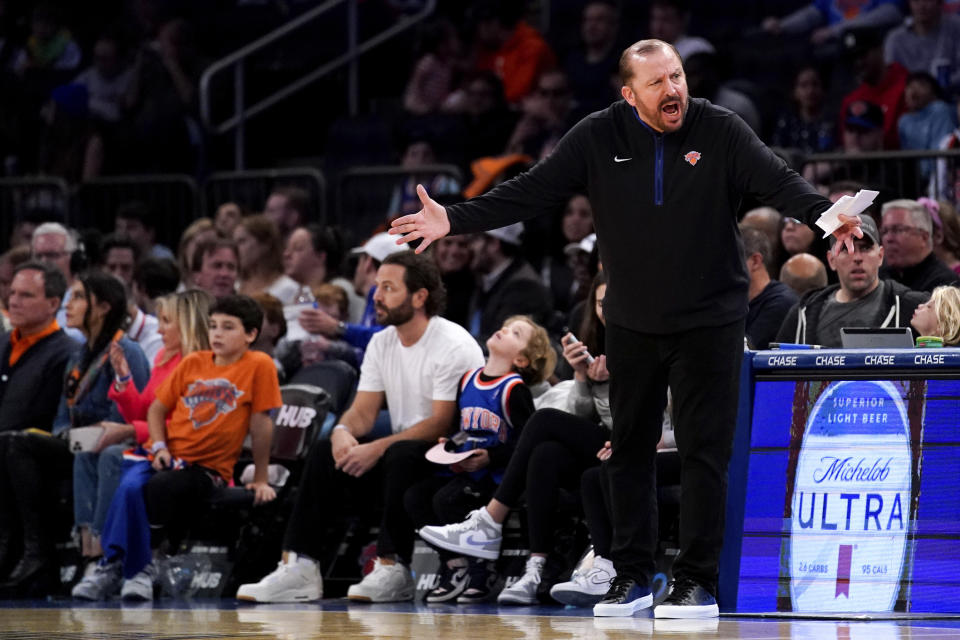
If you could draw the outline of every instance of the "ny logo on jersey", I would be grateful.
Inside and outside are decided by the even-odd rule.
[[[245,394],[227,379],[213,379],[211,380],[199,380],[189,385],[186,393],[182,399],[183,403],[190,411],[190,416],[194,429],[199,429],[211,423],[221,416],[229,413],[237,408],[237,400]]]
[[[690,151],[684,155],[685,161],[689,163],[691,166],[695,166],[702,156],[700,152],[696,151]]]

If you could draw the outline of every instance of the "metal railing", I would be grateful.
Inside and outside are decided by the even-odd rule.
[[[199,190],[193,178],[183,175],[150,175],[98,178],[80,183],[75,189],[69,222],[76,228],[92,227],[105,231],[113,230],[115,214],[121,205],[134,201],[145,203],[154,216],[157,242],[175,248],[183,230],[198,214]]]
[[[348,66],[348,103],[350,116],[356,115],[358,108],[358,84],[357,61],[359,56],[420,22],[433,13],[437,0],[425,0],[423,8],[412,14],[402,17],[385,30],[361,43],[357,42],[357,0],[329,0],[207,67],[200,80],[200,112],[205,127],[214,134],[220,135],[234,131],[235,166],[238,171],[245,168],[245,124],[247,120],[261,113],[341,67]],[[343,4],[347,10],[347,48],[345,52],[251,105],[246,105],[246,62],[253,55],[282,40]],[[233,115],[220,123],[214,123],[211,106],[212,83],[217,74],[233,69]]]
[[[0,246],[8,247],[14,227],[24,212],[37,211],[49,212],[55,217],[60,217],[66,221],[70,210],[70,191],[67,183],[60,178],[46,177],[37,177],[33,178],[0,178]]]
[[[928,196],[957,202],[960,173],[960,149],[946,150],[887,151],[869,152],[853,154],[840,152],[813,154],[802,157],[797,164],[798,171],[811,182],[825,184],[845,180],[851,180],[872,187],[878,187],[889,192],[883,196],[910,198]]]
[[[423,183],[432,197],[455,196],[459,201],[463,185],[462,174],[457,166],[445,164],[423,165],[413,169],[400,166],[379,166],[355,168],[342,172],[337,180],[335,220],[332,221],[357,238],[365,238],[373,230],[396,215],[414,212],[420,208],[412,188],[418,182]],[[399,209],[405,203],[416,207],[410,211]]]
[[[253,211],[260,211],[273,189],[282,186],[292,186],[302,188],[309,193],[313,207],[309,221],[325,224],[327,219],[326,211],[327,193],[326,179],[319,170],[307,167],[238,171],[232,172],[219,172],[209,175],[204,182],[202,189],[202,215],[213,217],[218,206],[226,202],[235,202]]]

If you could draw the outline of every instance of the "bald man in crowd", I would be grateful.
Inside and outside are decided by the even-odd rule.
[[[828,278],[825,266],[821,260],[809,253],[799,253],[788,259],[781,268],[779,280],[794,290],[797,295],[801,296],[808,291],[825,287],[828,282]]]

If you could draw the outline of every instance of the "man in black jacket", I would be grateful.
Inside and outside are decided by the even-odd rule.
[[[521,256],[521,238],[524,228],[521,222],[503,228],[495,229],[476,235],[471,244],[473,255],[471,267],[477,277],[476,287],[470,302],[468,331],[483,345],[490,336],[502,327],[505,320],[514,315],[529,315],[539,324],[548,325],[552,308],[549,292],[533,269]]]
[[[580,121],[539,165],[481,196],[446,209],[433,202],[421,186],[417,189],[425,209],[394,221],[392,231],[408,241],[423,238],[419,251],[441,236],[498,227],[541,214],[559,212],[571,192],[587,193],[593,207],[600,255],[609,280],[605,309],[613,420],[612,455],[608,463],[614,530],[612,553],[617,577],[593,613],[600,615],[629,615],[652,604],[650,582],[655,572],[654,555],[657,539],[655,460],[668,382],[677,415],[675,434],[682,464],[681,551],[673,566],[674,582],[670,595],[654,612],[657,617],[709,617],[719,615],[715,598],[725,512],[726,476],[734,431],[748,289],[735,213],[746,195],[810,225],[831,204],[773,154],[737,116],[704,100],[689,99],[680,56],[668,43],[646,39],[626,48],[620,60],[623,100]],[[844,216],[835,235],[847,244],[860,233],[857,219]]]
[[[13,330],[0,337],[0,459],[6,459],[8,444],[23,430],[32,428],[50,431],[59,404],[66,361],[78,344],[57,325],[56,315],[67,286],[62,272],[54,266],[38,262],[27,262],[16,267],[12,281],[8,310]],[[8,526],[0,529],[0,575],[6,576],[16,552]]]
[[[49,431],[59,403],[65,365],[76,343],[63,332],[57,323],[55,317],[66,289],[64,275],[55,267],[40,262],[27,262],[16,267],[11,287],[9,314],[13,330],[0,337],[0,433],[35,428]]]
[[[854,241],[855,251],[851,253],[843,247],[838,254],[828,253],[829,266],[838,273],[839,283],[809,292],[789,311],[776,337],[777,341],[787,343],[813,344],[837,348],[841,347],[840,329],[844,327],[909,327],[913,313],[919,305],[929,298],[929,293],[911,290],[896,281],[877,277],[884,257],[884,248],[878,243],[879,233],[871,217],[865,215],[862,221],[863,238]]]

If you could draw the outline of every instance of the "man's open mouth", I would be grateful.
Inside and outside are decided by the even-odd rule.
[[[663,105],[662,110],[668,115],[675,115],[679,114],[680,110],[680,106],[678,102],[673,102]]]

